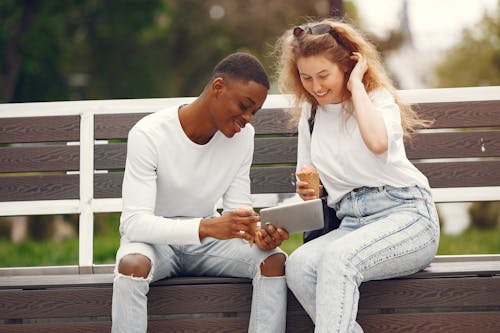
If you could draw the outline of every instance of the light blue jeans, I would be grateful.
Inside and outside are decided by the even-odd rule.
[[[436,209],[429,191],[418,187],[395,188],[388,186],[374,188],[366,187],[355,190],[345,195],[335,206],[337,215],[342,222],[339,228],[307,243],[295,250],[288,259],[286,265],[286,276],[288,285],[311,318],[315,325],[315,332],[364,332],[356,321],[358,306],[360,284],[364,281],[386,279],[411,274],[423,269],[431,262],[436,253],[439,241],[439,223]]]
[[[152,261],[152,269],[147,279],[127,276],[119,273],[115,270],[115,276],[113,286],[112,313],[112,332],[139,332],[143,333],[147,331],[147,295],[150,283],[157,280],[182,274],[196,276],[221,276],[253,278],[253,290],[250,320],[248,331],[254,333],[259,332],[281,333],[285,332],[287,291],[285,276],[277,277],[265,277],[260,274],[260,264],[268,257],[277,253],[282,253],[286,256],[279,248],[269,251],[263,251],[254,244],[251,248],[248,243],[240,239],[222,241],[211,238],[204,239],[201,245],[155,245],[133,242],[128,242],[122,238],[116,260],[117,264],[122,257],[128,254],[141,253]]]

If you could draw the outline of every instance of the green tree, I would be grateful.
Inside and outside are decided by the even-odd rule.
[[[478,86],[493,85],[500,85],[500,1],[495,13],[488,14],[486,13],[476,27],[465,29],[462,34],[460,41],[446,52],[442,61],[436,66],[436,78],[438,87]]]
[[[261,59],[271,73],[274,59],[269,55],[275,40],[284,30],[308,17],[327,17],[333,3],[328,1],[246,0],[127,0],[117,1],[73,0],[63,1],[5,0],[0,3],[0,20],[4,23],[0,29],[0,58],[1,64],[0,81],[2,102],[44,101],[73,99],[98,99],[191,96],[199,94],[215,63],[227,54],[239,50],[251,52]],[[344,7],[346,12],[355,18],[355,8],[352,2],[346,0]]]

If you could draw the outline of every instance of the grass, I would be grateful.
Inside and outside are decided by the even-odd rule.
[[[438,251],[439,255],[471,254],[500,254],[500,228],[491,230],[469,229],[458,235],[441,235],[440,244]]]
[[[27,240],[14,245],[8,240],[0,238],[0,267],[15,267],[61,265],[78,265],[78,241],[75,237],[61,242]],[[466,254],[500,254],[500,228],[492,230],[469,229],[459,235],[441,235],[440,245],[437,253],[441,255]],[[94,241],[94,263],[98,264],[109,263],[114,263],[115,254],[119,244],[119,237],[116,223],[111,224],[117,229],[111,229],[96,234]],[[302,234],[294,234],[282,244],[281,248],[290,255],[302,242]]]

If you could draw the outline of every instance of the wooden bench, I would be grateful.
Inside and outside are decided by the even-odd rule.
[[[0,216],[55,214],[79,214],[79,263],[73,266],[1,268],[0,273],[0,332],[109,332],[112,288],[112,265],[95,265],[93,259],[93,228],[94,214],[121,211],[121,183],[126,152],[124,140],[131,126],[144,115],[173,104],[191,102],[191,98],[0,104]],[[500,201],[500,87],[482,87],[401,91],[403,99],[413,104],[422,117],[435,120],[432,128],[421,132],[407,149],[408,156],[429,178],[436,202]],[[367,332],[500,332],[500,255],[481,255],[476,256],[438,256],[426,270],[410,276],[382,281],[373,281],[362,284],[358,320]],[[237,278],[179,277],[153,283],[149,296],[149,332],[245,332],[248,324],[252,286],[250,280]],[[253,199],[257,208],[298,200],[290,180],[296,158],[296,133],[288,125],[283,109],[289,105],[287,97],[271,94],[253,122],[256,132],[254,164],[251,171]],[[313,332],[313,324],[293,295],[289,292],[287,332]]]

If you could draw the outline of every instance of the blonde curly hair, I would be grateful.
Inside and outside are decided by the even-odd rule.
[[[294,29],[288,30],[278,39],[275,52],[278,56],[277,67],[278,84],[282,93],[295,95],[296,101],[292,112],[294,121],[299,120],[302,104],[307,101],[312,105],[318,105],[316,99],[303,87],[297,67],[297,60],[302,57],[318,55],[323,55],[332,62],[337,64],[346,71],[345,84],[356,62],[350,58],[353,52],[359,52],[366,59],[368,67],[362,81],[368,93],[378,88],[385,88],[392,94],[400,110],[402,126],[406,139],[418,127],[425,127],[429,125],[428,121],[420,119],[408,104],[403,103],[398,96],[394,87],[383,68],[379,53],[363,34],[352,25],[343,21],[331,19],[326,19],[321,21],[311,21],[307,24],[299,27],[300,36],[294,36]],[[311,28],[325,24],[331,27],[328,33],[315,34],[311,33]],[[352,105],[344,108],[345,112],[352,113]],[[350,99],[350,92],[345,88],[346,100]]]

